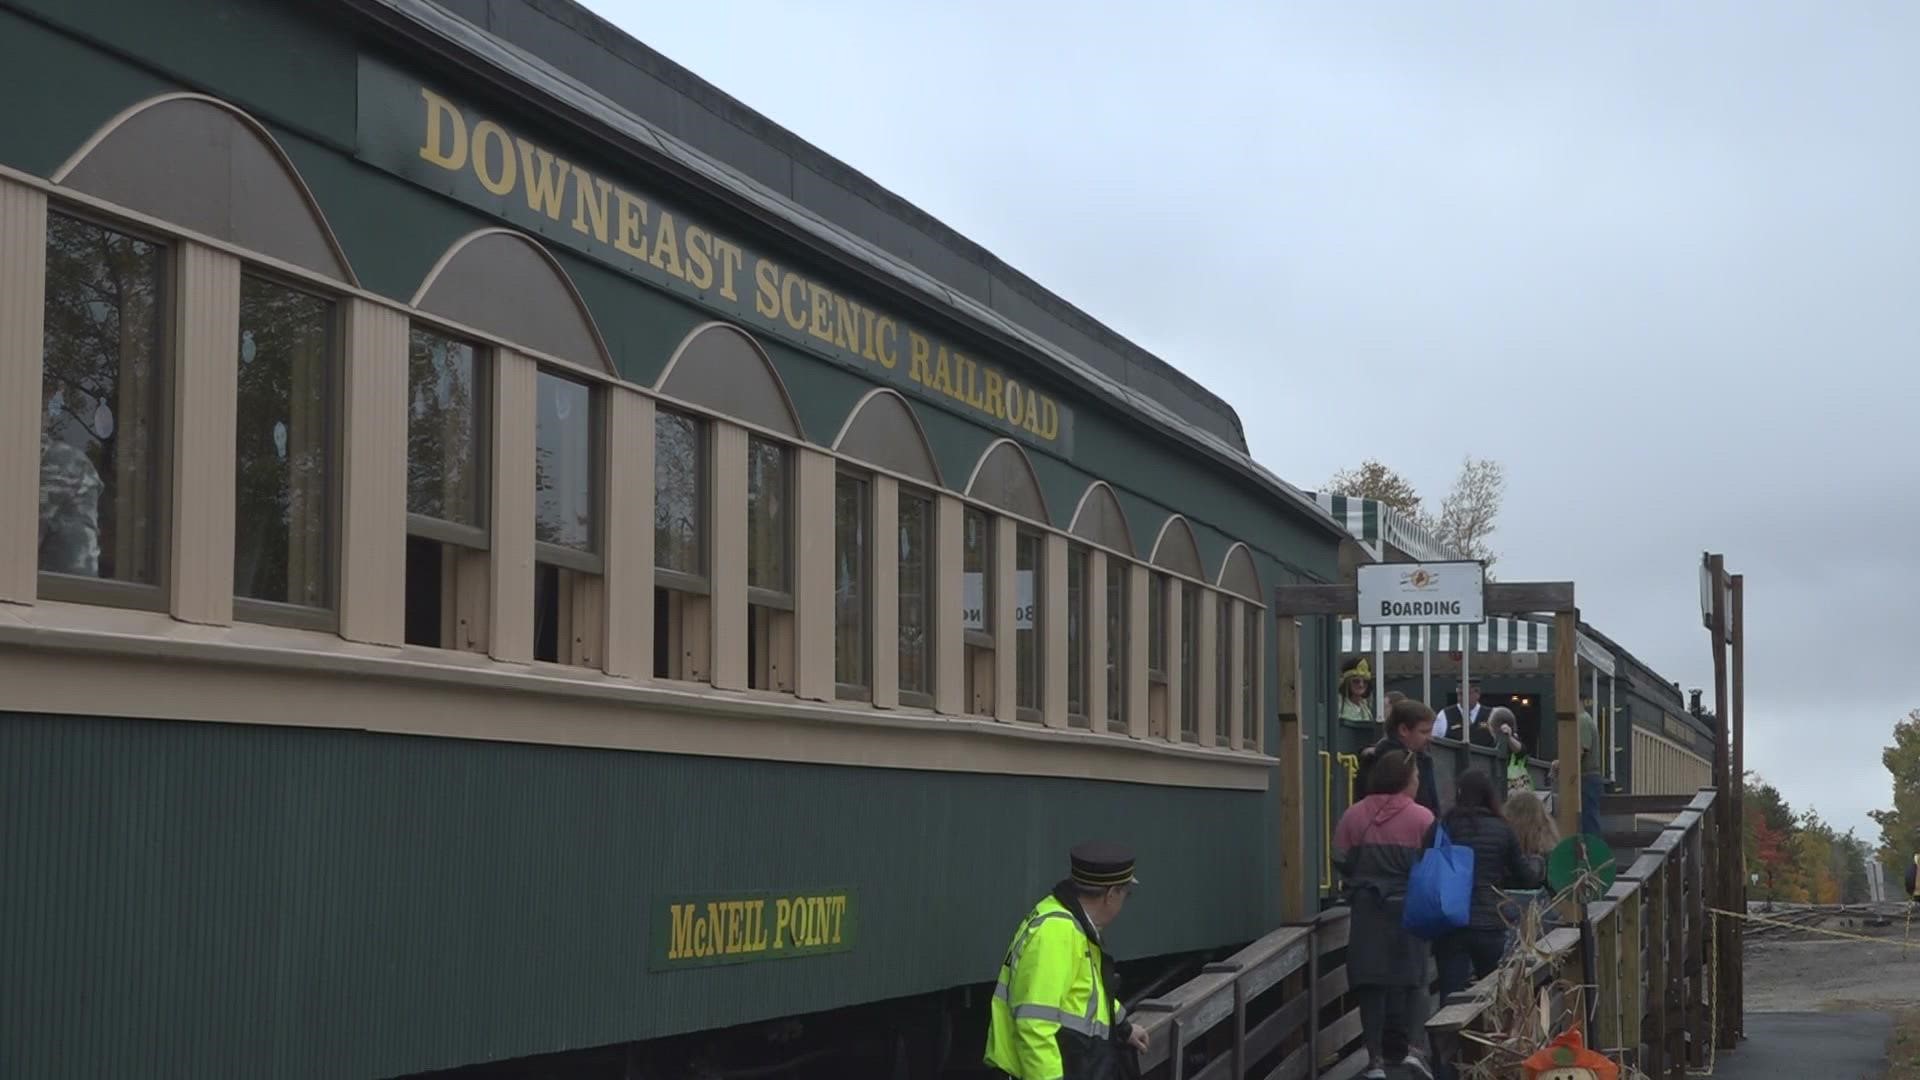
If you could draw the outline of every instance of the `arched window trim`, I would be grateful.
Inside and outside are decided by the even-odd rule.
[[[1087,487],[1076,506],[1066,530],[1067,534],[1076,541],[1121,557],[1130,562],[1138,562],[1139,558],[1132,541],[1131,525],[1113,487],[1105,480],[1094,480]],[[1080,532],[1081,519],[1099,490],[1104,490],[1112,501],[1116,512],[1119,516],[1128,542],[1125,548],[1117,548],[1096,537]]]
[[[765,349],[755,336],[739,326],[718,319],[696,325],[679,343],[649,390],[657,399],[674,403],[689,410],[727,422],[787,443],[805,445],[810,443],[800,416],[788,390]],[[719,410],[711,404],[693,401],[670,394],[665,389],[680,360],[692,344],[703,335],[718,332],[731,333],[744,340],[763,367],[766,374],[778,391],[780,400],[793,426],[792,432],[768,428],[749,419]]]
[[[1246,543],[1236,541],[1229,548],[1216,579],[1215,588],[1224,595],[1243,600],[1257,607],[1265,608],[1261,593],[1262,588],[1257,566],[1252,560],[1251,549]],[[1234,566],[1236,555],[1245,560],[1245,568],[1253,583],[1253,594],[1239,591],[1228,584],[1228,577]]]
[[[855,463],[914,487],[936,493],[951,493],[923,425],[909,401],[897,391],[884,387],[874,387],[862,396],[850,410],[829,447],[838,460]],[[925,478],[899,472],[883,465],[850,455],[842,449],[843,443],[870,403],[881,397],[891,397],[901,404],[910,419],[933,474],[932,482]]]
[[[557,357],[512,342],[495,331],[487,332],[492,339],[508,342],[508,347],[545,359],[550,357],[567,367],[579,369],[601,380],[621,381],[607,346],[590,309],[567,273],[549,249],[526,233],[503,227],[487,227],[470,232],[454,241],[428,271],[408,303],[408,308],[452,325],[458,325],[448,317],[422,307],[423,302],[442,273],[467,246],[488,236],[503,235],[520,241],[530,247],[555,275],[583,322],[596,351],[597,369],[581,357]]]
[[[1147,561],[1153,569],[1175,578],[1196,583],[1210,589],[1216,586],[1205,578],[1204,564],[1200,557],[1197,537],[1187,519],[1182,514],[1174,513],[1167,518],[1156,537]],[[1163,560],[1163,556],[1171,555],[1166,548],[1168,536],[1176,526],[1184,530],[1194,550],[1197,573],[1190,573]]]
[[[658,394],[652,388],[565,357],[555,356],[525,342],[366,289],[285,260],[113,202],[84,191],[53,186],[41,178],[17,174],[5,174],[12,180],[43,191],[48,197],[48,210],[91,219],[118,229],[142,234],[164,244],[194,243],[233,257],[244,264],[265,270],[287,280],[346,299],[360,300],[412,320],[431,321],[451,333],[493,350],[505,349],[599,385],[618,386],[664,402],[704,413],[704,408]],[[791,439],[782,433],[769,432],[772,436]]]
[[[971,470],[963,493],[969,502],[998,515],[1029,524],[1049,532],[1063,532],[1051,520],[1051,510],[1047,503],[1044,489],[1040,484],[1031,460],[1019,443],[1009,438],[1001,437],[990,442],[976,460]],[[1008,508],[986,501],[974,493],[981,471],[994,453],[1003,445],[1011,448],[1016,454],[1034,490],[1045,518],[1034,519]]]
[[[259,121],[232,104],[212,96],[185,91],[160,94],[135,103],[108,120],[75,150],[51,175],[51,182],[63,188],[74,170],[123,126],[135,117],[153,108],[176,101],[194,101],[209,105],[232,116],[266,146],[270,154],[278,163],[305,204],[344,276],[335,279],[305,267],[298,268],[337,285],[343,283],[355,289],[361,288],[359,279],[326,216],[303,177],[281,145]]]

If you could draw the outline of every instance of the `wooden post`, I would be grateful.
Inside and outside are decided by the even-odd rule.
[[[1667,993],[1661,1007],[1667,1010],[1667,1075],[1670,1080],[1686,1080],[1686,883],[1686,846],[1675,846],[1667,857]]]
[[[1233,1076],[1244,1077],[1250,1063],[1246,1059],[1247,1010],[1244,978],[1237,975],[1233,984],[1233,1023],[1231,1051],[1233,1066]]]
[[[1687,960],[1692,977],[1688,981],[1687,1003],[1689,1012],[1690,1064],[1696,1068],[1704,1068],[1708,1061],[1708,1049],[1715,1036],[1707,1000],[1713,992],[1709,945],[1714,928],[1708,921],[1708,894],[1715,890],[1713,868],[1707,856],[1706,835],[1711,825],[1703,814],[1702,820],[1688,832],[1687,849],[1690,890],[1687,920],[1689,932]]]
[[[1647,993],[1644,985],[1646,949],[1644,906],[1647,898],[1646,884],[1642,883],[1621,900],[1619,932],[1621,965],[1618,972],[1621,1000],[1621,1045],[1638,1053],[1646,1041],[1643,1028]]]
[[[1324,919],[1316,918],[1311,925],[1308,938],[1307,995],[1309,1004],[1305,1032],[1307,1055],[1306,1076],[1319,1077],[1322,1063],[1321,1034],[1323,1003],[1320,991],[1322,946],[1321,927]]]
[[[1744,859],[1744,633],[1743,574],[1731,577],[1731,634],[1732,638],[1731,705],[1732,727],[1733,817],[1739,831],[1725,841],[1733,845],[1724,852],[1734,865],[1732,876],[1736,889],[1729,910],[1744,913],[1748,871]],[[1723,953],[1723,964],[1730,969],[1730,995],[1721,1010],[1730,1017],[1730,1039],[1725,1045],[1731,1049],[1744,1035],[1744,920],[1731,920],[1731,954]]]
[[[1579,688],[1576,646],[1578,619],[1577,610],[1566,610],[1555,614],[1554,653],[1555,659],[1554,690],[1558,738],[1558,822],[1560,834],[1565,838],[1579,832],[1581,801],[1581,764],[1579,750]]]
[[[1712,591],[1710,628],[1713,642],[1715,739],[1713,784],[1719,795],[1713,808],[1720,842],[1739,844],[1741,823],[1733,816],[1737,811],[1733,791],[1744,782],[1732,767],[1732,720],[1728,694],[1727,648],[1729,614],[1724,556],[1714,554],[1707,558]],[[1737,897],[1745,895],[1732,876],[1739,860],[1724,859],[1722,872],[1714,875],[1706,887],[1716,906],[1728,910],[1739,910]],[[1708,929],[1719,943],[1727,974],[1732,970],[1732,923],[1715,920]],[[1709,992],[1720,1002],[1731,999],[1730,978],[1715,972]],[[1732,1049],[1732,1028],[1724,1021],[1711,1036],[1722,1049]],[[1726,1012],[1726,1020],[1731,1019],[1731,1009]]]
[[[1307,749],[1302,722],[1301,687],[1299,656],[1299,625],[1293,617],[1282,612],[1276,620],[1275,641],[1279,735],[1278,755],[1281,821],[1278,830],[1281,839],[1279,891],[1283,921],[1303,922],[1310,912],[1306,901],[1310,883],[1318,883],[1308,861],[1306,813],[1308,788],[1305,767]]]
[[[1587,981],[1592,984],[1595,1001],[1594,1048],[1610,1055],[1623,1045],[1621,1006],[1622,997],[1619,956],[1620,940],[1620,907],[1618,901],[1607,907],[1603,915],[1592,922],[1594,968]]]
[[[1668,1006],[1670,994],[1668,954],[1667,949],[1669,936],[1666,894],[1669,879],[1668,862],[1663,861],[1645,881],[1646,899],[1642,912],[1647,927],[1645,962],[1647,985],[1645,1005],[1647,1016],[1644,1023],[1647,1052],[1641,1068],[1650,1076],[1664,1080],[1668,1072],[1667,1066],[1669,1041]]]
[[[1169,1024],[1169,1064],[1171,1080],[1184,1080],[1184,1063],[1185,1051],[1183,1025],[1180,1016],[1176,1014]]]

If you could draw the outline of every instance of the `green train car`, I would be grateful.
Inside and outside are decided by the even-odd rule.
[[[1088,837],[1130,842],[1147,883],[1115,935],[1131,997],[1274,926],[1283,884],[1269,598],[1275,584],[1337,580],[1344,530],[1311,500],[1252,461],[1231,408],[896,199],[833,200],[875,187],[561,0],[4,0],[0,29],[0,485],[0,1076],[389,1077],[468,1068],[475,1075],[692,1076],[810,1061],[836,1075],[921,1076],[978,1062],[983,997],[1013,923]],[[1305,633],[1303,695],[1327,714],[1334,630]]]

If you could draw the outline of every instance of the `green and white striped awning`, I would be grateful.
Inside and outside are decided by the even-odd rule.
[[[1493,617],[1476,626],[1396,627],[1360,627],[1353,618],[1341,618],[1341,651],[1345,654],[1369,654],[1377,650],[1385,652],[1421,652],[1424,647],[1421,634],[1429,634],[1435,654],[1470,650],[1476,653],[1545,653],[1551,651],[1551,624],[1512,617]]]
[[[1434,654],[1467,651],[1478,654],[1547,653],[1552,651],[1552,624],[1546,621],[1512,617],[1493,617],[1476,626],[1396,627],[1360,627],[1352,617],[1340,619],[1340,651],[1342,655],[1364,655],[1379,652],[1420,653],[1427,647],[1421,635],[1429,635]],[[1576,633],[1577,658],[1610,677],[1615,671],[1612,653],[1583,633]]]
[[[1375,500],[1320,492],[1315,495],[1316,502],[1347,530],[1350,536],[1377,561],[1385,560],[1385,547],[1389,546],[1416,560],[1425,561],[1450,561],[1460,557],[1436,539],[1421,526],[1394,509]]]
[[[1382,507],[1377,501],[1320,492],[1316,494],[1316,501],[1357,540],[1364,544],[1377,545],[1381,535],[1379,520]]]

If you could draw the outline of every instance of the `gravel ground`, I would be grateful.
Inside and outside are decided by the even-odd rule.
[[[1829,928],[1877,939],[1871,942],[1822,937],[1779,941],[1748,939],[1745,969],[1746,1005],[1749,1012],[1792,1012],[1868,1010],[1890,1011],[1901,1006],[1920,1006],[1920,920],[1916,920],[1912,949],[1902,948],[1906,927],[1897,919],[1888,927],[1834,925]]]

